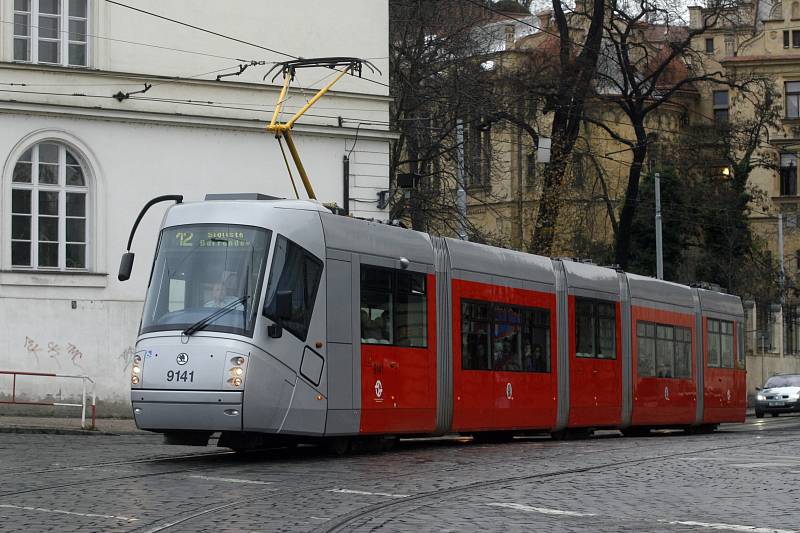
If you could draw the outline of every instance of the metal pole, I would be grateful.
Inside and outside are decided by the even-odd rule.
[[[467,218],[466,207],[466,192],[464,186],[465,167],[464,154],[464,136],[463,121],[458,118],[456,127],[457,141],[457,157],[458,161],[457,166],[457,203],[459,218],[459,238],[462,240],[468,240],[466,230],[466,222]]]
[[[785,296],[784,292],[785,284],[784,250],[783,221],[783,217],[782,213],[778,213],[778,243],[780,262],[779,280],[780,288],[780,295],[781,309],[783,312],[783,306],[785,303]]]
[[[655,175],[655,220],[656,242],[656,253],[657,279],[663,279],[663,254],[662,233],[661,210],[660,185],[660,175],[656,171]]]
[[[92,422],[91,429],[96,429],[96,393],[95,388],[93,385],[92,396],[92,405],[91,414]]]
[[[343,158],[343,208],[345,216],[350,214],[350,162],[349,158],[346,154]]]
[[[81,428],[85,430],[86,424],[85,426],[86,412],[86,380],[82,378],[82,409]]]

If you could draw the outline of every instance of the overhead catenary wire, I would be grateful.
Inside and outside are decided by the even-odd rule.
[[[106,3],[114,5],[150,16],[212,35],[235,42],[271,52],[278,55],[292,59],[300,59],[300,56],[265,46],[260,44],[245,40],[192,24],[173,18],[162,15],[113,0],[105,0]],[[388,84],[369,78],[358,76],[348,73],[348,75],[379,85],[389,88]]]
[[[242,62],[249,61],[246,59],[226,56],[205,52],[177,48],[149,43],[102,36],[88,33],[82,33],[66,29],[57,31],[63,34],[67,33],[97,40],[101,40],[152,48],[162,50],[208,57],[219,59],[223,59]],[[0,19],[0,24],[15,25],[13,21]],[[32,28],[40,28],[36,25],[29,24],[25,27]],[[53,31],[52,29],[48,28],[48,31]]]

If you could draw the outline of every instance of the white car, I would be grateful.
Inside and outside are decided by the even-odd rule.
[[[758,392],[756,399],[755,413],[757,418],[762,418],[766,412],[776,418],[781,413],[800,412],[800,374],[780,374],[769,378],[763,388],[757,388]]]

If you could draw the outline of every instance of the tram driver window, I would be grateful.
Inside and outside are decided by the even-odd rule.
[[[276,242],[274,256],[267,291],[263,314],[277,323],[302,341],[306,340],[318,288],[323,268],[322,262],[300,246],[279,234]],[[279,291],[289,291],[292,295],[291,317],[279,319],[277,315],[277,300],[276,296]]]
[[[425,273],[403,272],[385,268],[361,265],[361,303],[360,307],[361,341],[365,344],[380,344],[411,347],[427,347],[427,298]]]
[[[616,312],[614,303],[578,298],[576,302],[576,356],[584,358],[616,359]]]

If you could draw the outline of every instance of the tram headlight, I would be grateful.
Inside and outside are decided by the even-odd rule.
[[[764,395],[760,394],[757,395],[757,400],[760,401],[764,401],[766,399]]]
[[[141,382],[142,368],[142,357],[138,354],[133,357],[131,372],[131,385],[137,385]]]
[[[229,377],[226,383],[227,387],[237,389],[243,386],[244,379],[248,362],[248,360],[245,356],[235,353],[229,352],[231,366],[229,369]]]

